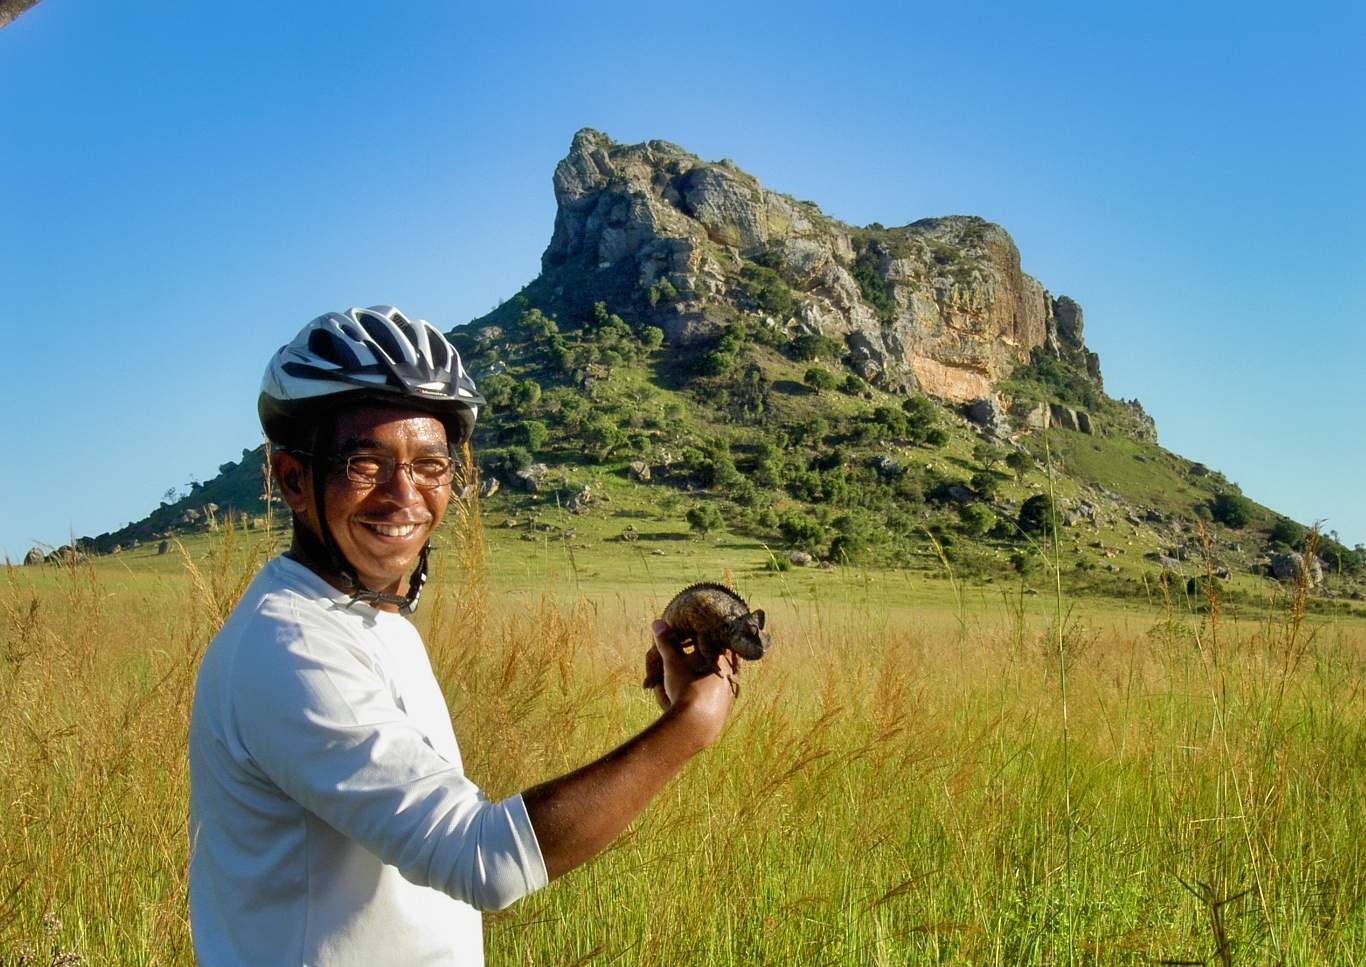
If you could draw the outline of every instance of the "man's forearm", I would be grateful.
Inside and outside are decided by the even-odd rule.
[[[645,730],[604,757],[569,774],[524,791],[523,798],[537,837],[548,874],[552,879],[596,855],[609,845],[692,756],[709,744],[713,738],[686,706],[675,705]]]

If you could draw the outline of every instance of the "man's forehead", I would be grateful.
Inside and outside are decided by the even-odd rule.
[[[344,409],[336,414],[334,421],[334,442],[341,444],[349,440],[371,440],[383,443],[396,443],[402,440],[434,444],[444,448],[447,444],[447,435],[443,423],[430,413],[410,408],[373,405],[367,405]]]

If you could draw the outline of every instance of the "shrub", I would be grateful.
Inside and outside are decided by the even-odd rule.
[[[975,460],[985,469],[989,471],[998,463],[1005,459],[1007,454],[1003,448],[987,440],[980,440],[974,445],[973,455]]]
[[[999,478],[993,473],[986,471],[973,472],[968,484],[974,492],[984,498],[990,498],[996,494],[999,488]]]
[[[690,508],[686,513],[685,518],[691,529],[704,535],[712,531],[721,529],[724,525],[724,521],[719,510],[713,504],[698,504]]]
[[[661,301],[671,303],[675,301],[678,295],[676,287],[666,278],[661,277],[648,289],[648,301],[651,306],[655,306]]]
[[[1006,465],[1015,475],[1017,482],[1022,483],[1026,473],[1033,469],[1034,463],[1033,458],[1024,450],[1012,450],[1005,458]]]
[[[639,333],[639,340],[643,348],[647,351],[653,351],[659,349],[664,340],[664,334],[663,330],[655,326],[644,326]]]
[[[940,427],[933,427],[925,432],[924,438],[924,442],[928,445],[936,448],[944,446],[948,441],[948,433]]]
[[[829,359],[836,360],[842,355],[844,347],[838,340],[812,333],[804,333],[795,337],[789,345],[790,354],[798,361],[815,361],[821,359]]]
[[[810,547],[822,541],[824,536],[824,529],[817,520],[802,512],[793,510],[785,513],[779,518],[778,526],[779,532],[786,543],[795,547],[801,546]]]
[[[1242,495],[1229,491],[1218,493],[1211,502],[1210,509],[1215,520],[1233,529],[1241,529],[1249,524],[1253,511],[1252,502]]]
[[[1051,526],[1053,515],[1053,506],[1048,494],[1035,494],[1026,499],[1021,506],[1018,518],[1019,527],[1025,534],[1042,534],[1048,531]]]
[[[803,381],[807,386],[818,392],[835,388],[837,384],[834,376],[826,370],[818,367],[810,367],[804,374]]]
[[[1306,528],[1291,519],[1279,516],[1268,533],[1268,539],[1271,543],[1293,548],[1299,546],[1307,532]]]
[[[510,394],[510,401],[516,410],[521,411],[536,404],[541,399],[542,391],[540,386],[534,379],[526,378],[516,383]]]
[[[974,537],[980,537],[988,533],[997,523],[997,517],[986,507],[978,502],[959,506],[958,513],[964,532]]]
[[[857,374],[849,373],[844,379],[840,387],[843,392],[850,395],[859,395],[867,390],[867,385]]]
[[[750,262],[741,269],[740,288],[764,310],[782,318],[787,318],[793,313],[794,301],[790,288],[780,275],[774,269]]]
[[[532,451],[539,451],[543,446],[548,436],[548,430],[545,424],[539,421],[530,420],[517,423],[508,428],[504,435],[507,442],[526,448]]]

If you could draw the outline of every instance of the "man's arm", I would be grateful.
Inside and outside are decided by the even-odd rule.
[[[731,680],[736,670],[735,659],[727,653],[720,660],[720,671],[693,672],[662,623],[656,621],[652,631],[664,665],[664,713],[655,723],[606,756],[567,775],[533,787],[521,794],[551,880],[589,859],[608,846],[688,760],[717,739],[734,699]]]

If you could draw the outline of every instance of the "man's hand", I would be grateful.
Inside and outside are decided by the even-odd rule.
[[[663,665],[663,683],[654,690],[664,712],[657,721],[608,755],[571,773],[524,791],[523,796],[549,876],[553,879],[603,850],[691,757],[716,741],[735,699],[738,659],[726,650],[714,666],[697,667],[704,659],[683,654],[661,620],[652,626],[656,648]]]
[[[703,749],[716,740],[738,692],[739,659],[728,648],[719,656],[715,665],[707,665],[698,653],[684,654],[666,624],[658,619],[651,625],[655,648],[663,664],[663,682],[652,689],[661,709],[667,712],[676,706],[675,716],[685,717],[695,728]]]

